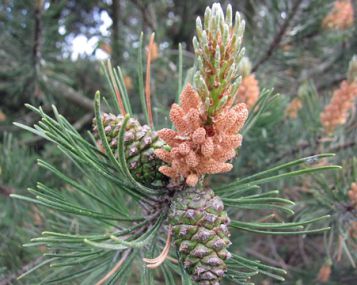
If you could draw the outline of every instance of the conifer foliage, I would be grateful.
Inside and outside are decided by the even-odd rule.
[[[12,197],[49,208],[65,222],[55,223],[39,237],[33,238],[26,246],[45,246],[44,259],[20,277],[23,278],[40,268],[48,266],[52,269],[41,279],[44,284],[65,284],[78,279],[83,284],[152,284],[157,279],[164,280],[165,284],[177,284],[179,279],[185,285],[252,284],[257,274],[284,281],[285,270],[246,257],[234,249],[234,239],[245,232],[274,235],[293,235],[325,232],[329,229],[331,220],[328,211],[293,222],[283,220],[293,214],[294,202],[279,196],[279,190],[268,190],[268,183],[285,178],[340,169],[337,165],[312,165],[311,162],[332,157],[331,153],[315,155],[280,164],[244,177],[234,178],[218,186],[210,182],[213,174],[231,172],[237,152],[244,152],[243,139],[267,109],[274,110],[274,95],[271,90],[264,90],[254,98],[254,106],[249,113],[246,103],[239,102],[239,90],[242,77],[241,60],[244,54],[243,39],[245,24],[238,12],[234,14],[229,4],[225,12],[219,3],[205,10],[203,21],[198,17],[196,23],[196,35],[193,40],[195,52],[195,72],[182,89],[179,100],[170,107],[169,116],[173,126],[155,131],[156,125],[152,114],[150,76],[154,35],[151,36],[147,55],[145,89],[143,82],[143,74],[139,73],[139,96],[146,125],[139,124],[139,117],[133,113],[121,68],[112,68],[110,64],[103,65],[112,93],[104,99],[112,106],[111,114],[104,112],[101,105],[103,99],[99,91],[95,94],[93,129],[84,137],[52,106],[53,116],[48,115],[43,109],[26,105],[42,119],[33,127],[17,123],[16,125],[54,143],[65,156],[69,157],[80,174],[63,171],[40,159],[38,164],[64,183],[61,190],[41,182],[29,191],[33,196],[13,194]],[[262,213],[263,219],[252,219],[236,213],[247,210]],[[66,222],[74,216],[79,226],[69,231]],[[141,36],[138,58],[142,60],[143,40]],[[142,63],[139,59],[138,70],[143,71]],[[278,214],[281,219],[274,219]]]
[[[256,69],[268,60],[282,58],[293,49],[294,36],[307,32],[313,38],[316,27],[331,30],[349,30],[354,23],[352,1],[339,0],[313,25],[309,22],[293,31],[280,48],[280,42],[301,3],[301,13],[308,13],[309,3],[300,0],[294,2],[285,22],[265,54],[259,59],[245,56],[245,37],[256,40],[240,14],[229,5],[224,10],[218,2],[206,9],[196,21],[193,48],[194,65],[183,80],[183,51],[180,45],[178,54],[177,97],[176,102],[166,106],[150,95],[158,87],[152,82],[151,72],[155,75],[153,65],[163,60],[164,54],[152,35],[147,46],[142,33],[139,39],[136,70],[139,78],[125,72],[134,67],[112,67],[110,61],[103,63],[102,68],[109,92],[96,92],[93,102],[93,111],[84,125],[87,133],[82,132],[53,106],[37,107],[27,104],[31,116],[41,119],[33,125],[14,123],[19,127],[52,144],[51,154],[58,151],[61,163],[55,163],[52,156],[38,161],[39,170],[23,163],[17,168],[17,163],[25,158],[0,158],[1,183],[0,195],[11,196],[4,204],[8,209],[13,203],[22,215],[6,221],[6,232],[24,226],[20,233],[30,230],[32,237],[20,252],[30,251],[33,261],[19,271],[20,261],[8,262],[22,283],[32,284],[32,275],[41,284],[181,284],[185,285],[266,284],[261,280],[285,281],[287,269],[271,262],[265,251],[264,235],[286,239],[286,251],[291,250],[289,236],[301,235],[318,241],[324,258],[312,279],[324,284],[333,278],[335,266],[344,262],[356,267],[357,213],[357,162],[349,157],[342,167],[327,162],[335,155],[330,152],[345,147],[336,134],[342,127],[350,130],[345,139],[355,140],[354,125],[347,122],[354,114],[354,104],[357,93],[356,58],[352,58],[347,76],[339,81],[340,87],[334,91],[330,102],[321,110],[316,85],[306,81],[286,108],[284,100],[271,90],[263,88],[267,81]],[[261,239],[262,252],[255,252],[245,248],[249,239]],[[26,191],[9,191],[2,184],[17,186],[21,181],[31,187]],[[40,85],[45,65],[39,61],[35,91]],[[0,146],[4,153],[11,148],[12,137]],[[32,215],[21,213],[27,209],[17,206],[27,202]],[[301,129],[310,129],[316,137],[310,138]],[[146,45],[146,66],[142,63]],[[13,281],[17,277],[12,275],[5,280]],[[40,180],[31,188],[33,178]],[[11,173],[17,172],[17,178],[12,180]],[[167,122],[161,118],[161,114],[167,115]],[[11,250],[19,247],[11,242]],[[297,154],[305,157],[292,160]]]

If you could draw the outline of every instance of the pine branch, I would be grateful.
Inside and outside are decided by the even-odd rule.
[[[38,78],[40,66],[40,62],[42,57],[41,48],[42,50],[42,44],[43,38],[42,40],[43,26],[42,14],[43,10],[43,0],[37,0],[35,1],[34,22],[35,20],[34,27],[34,39],[32,53],[33,60],[34,78],[35,89],[34,90],[34,94],[36,97],[40,97],[40,88],[38,84]]]
[[[338,151],[347,149],[356,145],[357,145],[357,141],[355,139],[354,141],[346,142],[348,143],[338,145],[334,147],[330,148],[330,150],[334,152],[338,152]]]
[[[142,15],[143,25],[143,27],[147,26],[150,27],[154,32],[157,28],[157,24],[152,17],[148,13],[147,5],[141,1],[139,0],[131,0],[131,1],[140,11]]]
[[[93,110],[93,105],[92,100],[84,96],[80,93],[72,88],[66,85],[61,82],[56,80],[51,79],[53,80],[48,79],[49,81],[49,86],[51,86],[53,90],[56,90],[55,95],[57,96],[65,99],[79,107],[80,107],[85,110],[92,112]]]
[[[268,257],[260,253],[253,249],[248,248],[247,250],[246,248],[246,252],[251,255],[257,258],[274,266],[282,267],[282,268],[286,270],[290,270],[290,266],[289,266],[284,262],[283,264],[283,259],[281,262]]]
[[[312,145],[312,143],[308,141],[304,141],[297,144],[294,148],[290,149],[279,156],[275,159],[274,159],[272,163],[275,163],[280,161],[288,157],[289,157],[293,156],[306,149],[312,146],[315,146],[319,145],[321,137],[317,137],[314,141]],[[311,153],[309,156],[314,154],[315,153]],[[318,147],[314,147],[316,148]]]
[[[111,6],[111,17],[113,22],[112,23],[111,31],[112,51],[112,59],[114,63],[115,66],[119,64],[121,60],[121,56],[122,52],[121,50],[120,35],[120,27],[121,9],[121,5],[120,0],[113,0]]]
[[[246,122],[247,112],[242,111],[239,118],[235,118],[236,110],[226,113],[224,107],[234,101],[239,82],[240,41],[244,27],[237,12],[233,27],[232,9],[229,4],[225,15],[218,2],[211,9],[207,8],[204,21],[198,19],[196,23],[198,41],[194,41],[196,55],[202,66],[198,69],[194,89],[188,89],[180,101],[182,108],[171,116],[177,130],[183,129],[181,137],[172,129],[166,133],[168,141],[174,139],[173,145],[156,144],[153,138],[144,142],[144,136],[152,130],[149,126],[141,127],[133,116],[120,67],[113,70],[110,66],[109,84],[114,90],[112,100],[122,99],[123,115],[103,114],[100,104],[100,93],[95,96],[95,124],[90,142],[75,129],[87,123],[92,117],[92,101],[62,82],[52,78],[47,80],[62,98],[90,112],[72,126],[53,106],[53,117],[46,115],[42,109],[27,105],[32,111],[41,116],[41,121],[32,128],[22,124],[16,125],[54,143],[62,153],[71,160],[75,169],[58,168],[42,160],[38,161],[39,166],[52,176],[62,181],[61,186],[49,185],[39,182],[36,187],[29,189],[31,196],[12,194],[10,196],[51,209],[47,218],[52,227],[24,246],[35,246],[44,245],[48,251],[44,254],[48,259],[35,265],[25,276],[44,266],[50,266],[52,273],[47,273],[41,283],[63,284],[81,278],[82,284],[146,283],[151,284],[159,280],[166,284],[176,284],[172,273],[181,273],[182,284],[191,284],[190,278],[198,283],[219,283],[224,277],[237,284],[251,284],[250,277],[261,274],[283,282],[286,271],[230,252],[227,248],[231,244],[230,230],[240,233],[244,231],[260,234],[277,235],[319,234],[330,229],[330,212],[310,216],[298,215],[298,221],[291,219],[286,222],[279,218],[270,223],[271,218],[278,211],[289,215],[294,214],[294,202],[280,196],[276,188],[269,189],[273,182],[292,177],[325,171],[340,170],[339,166],[333,165],[313,166],[314,161],[334,156],[328,153],[294,160],[232,181],[213,190],[208,187],[202,173],[211,174],[218,172],[207,165],[207,169],[199,172],[193,166],[205,161],[196,159],[203,147],[202,141],[206,140],[207,157],[213,157],[215,145],[206,138],[212,131],[218,130],[246,123],[243,136],[254,126],[261,127],[260,123],[277,110],[266,106],[278,103],[278,97],[264,90]],[[182,168],[190,167],[189,171],[184,171],[180,176],[191,176],[186,185],[184,180],[168,184],[165,176],[156,184],[146,183],[142,178],[145,173],[156,178],[160,164],[143,172],[137,166],[144,168],[148,165],[144,151],[150,150],[150,154],[161,153],[164,163],[170,164],[173,159],[166,156],[170,146],[174,156],[185,159]],[[264,56],[258,62],[255,69],[269,60],[279,46],[303,0],[294,0],[291,9]],[[139,85],[142,105],[150,109],[150,65],[148,64],[146,92],[142,81]],[[226,138],[234,140],[222,154],[233,157],[241,138],[232,135]],[[169,256],[170,244],[177,245],[178,265],[171,264]],[[161,266],[163,274],[160,278],[152,271],[143,269],[143,260],[150,269]],[[186,136],[190,129],[199,130],[192,138],[192,145],[198,145],[201,149],[186,144],[191,138]],[[138,60],[139,79],[143,77],[141,50],[141,39]],[[224,115],[221,126],[213,120],[200,119],[202,113],[207,117],[215,119]],[[130,160],[130,155],[138,150],[133,147],[140,148],[140,159]],[[272,257],[280,259],[275,245],[271,240]],[[200,241],[200,247],[191,250],[191,241]],[[205,266],[189,264],[192,256]],[[134,276],[129,267],[138,269],[140,277]],[[132,0],[141,5],[149,15],[144,1]],[[178,89],[182,86],[182,69],[180,69]],[[242,209],[249,210],[255,217],[241,213]],[[150,47],[154,41],[152,36],[147,59],[150,64]],[[72,220],[79,227],[72,230]],[[230,224],[227,212],[234,217]],[[207,104],[207,109],[201,110],[200,105]],[[212,67],[212,74],[203,66]],[[264,218],[257,216],[262,209]],[[235,38],[230,39],[233,30]],[[240,214],[233,214],[236,208]],[[307,146],[305,152],[312,150]]]
[[[321,81],[316,83],[316,89],[319,91],[323,91],[329,89],[330,89],[338,84],[342,81],[346,79],[346,75],[340,75],[332,77],[332,79],[328,81]]]
[[[305,150],[310,147],[314,149],[318,149],[318,147],[321,143],[321,138],[317,137],[311,145],[311,142],[306,141],[298,144],[293,148],[276,158],[273,162],[274,163],[278,162],[284,159],[295,155],[300,152]],[[340,145],[334,146],[327,148],[327,151],[333,153],[350,148],[356,145],[357,141],[350,141]],[[317,152],[315,151],[310,151],[307,155],[307,156],[311,156],[315,154]]]
[[[264,64],[273,54],[275,50],[279,45],[283,38],[291,22],[298,11],[300,6],[303,1],[304,0],[296,0],[293,5],[291,11],[273,39],[268,49],[261,59],[256,63],[252,69],[252,72],[256,72],[262,64]]]
[[[4,195],[5,196],[10,196],[10,194],[15,193],[15,189],[6,185],[0,185],[0,194]]]
[[[308,70],[301,75],[298,81],[300,83],[305,81],[313,77],[314,76],[318,76],[325,73],[333,67],[336,63],[342,59],[345,52],[345,44],[342,44],[339,50],[335,56],[330,58],[325,62],[315,67]],[[347,76],[343,74],[343,77],[339,76],[335,77],[331,81],[327,82],[323,81],[318,83],[320,84],[316,86],[317,90],[328,87],[341,81]],[[339,80],[340,78],[340,81],[336,81]]]
[[[6,285],[13,284],[13,282],[17,277],[26,272],[32,268],[36,265],[41,261],[43,260],[43,257],[41,256],[37,258],[25,265],[21,268],[15,273],[13,273],[5,277],[4,279],[0,280],[0,285]]]
[[[35,21],[34,36],[33,51],[32,49],[33,55],[33,63],[36,71],[38,68],[41,57],[42,32],[43,29],[42,24],[42,14],[43,0],[36,0],[35,3],[34,19]]]

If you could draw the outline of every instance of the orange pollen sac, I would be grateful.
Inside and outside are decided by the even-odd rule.
[[[349,229],[349,233],[351,238],[357,240],[357,221],[352,221]]]
[[[285,115],[291,119],[296,119],[298,115],[299,110],[303,107],[302,101],[298,98],[294,98],[287,107],[285,111]]]
[[[351,0],[336,0],[333,8],[325,17],[322,22],[322,26],[325,30],[326,29],[345,30],[353,26],[354,20],[354,9]]]
[[[170,118],[176,130],[163,129],[158,132],[158,136],[170,146],[171,150],[168,151],[160,149],[155,152],[157,156],[168,164],[158,170],[175,181],[182,180],[189,186],[194,187],[205,174],[213,174],[227,172],[231,170],[233,166],[226,162],[236,155],[235,149],[241,145],[242,137],[239,133],[247,118],[248,112],[246,105],[242,103],[224,108],[220,112],[210,119],[209,123],[202,118],[207,118],[207,115],[203,113],[202,102],[196,90],[189,84],[187,84],[180,95],[180,105],[174,103],[170,112]]]
[[[317,278],[319,282],[323,283],[327,283],[329,281],[331,273],[331,265],[327,264],[324,264],[320,269]]]
[[[348,192],[348,196],[350,201],[355,209],[357,209],[357,182],[355,182],[351,184],[351,188]]]
[[[350,83],[346,81],[343,81],[338,89],[334,91],[332,98],[329,104],[325,107],[324,111],[320,115],[320,121],[326,132],[326,133],[331,134],[334,132],[337,126],[345,124],[348,118],[349,112],[353,107],[355,97],[357,96],[357,83],[354,82]]]

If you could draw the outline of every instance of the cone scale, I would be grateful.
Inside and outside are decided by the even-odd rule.
[[[145,185],[152,186],[163,186],[167,184],[168,178],[161,174],[158,170],[159,167],[163,165],[163,162],[157,158],[154,152],[157,149],[161,149],[165,147],[165,143],[161,140],[160,140],[155,131],[152,131],[150,127],[146,125],[141,125],[137,119],[130,118],[127,125],[124,138],[125,146],[125,155],[128,166],[131,173],[136,180]],[[123,115],[117,115],[104,113],[102,117],[103,124],[106,137],[115,157],[119,158],[118,149],[118,135],[123,123],[124,119]],[[93,121],[93,133],[99,147],[101,147],[102,143],[100,139],[95,119]]]

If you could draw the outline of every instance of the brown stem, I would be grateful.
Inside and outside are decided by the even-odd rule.
[[[79,92],[59,81],[55,80],[51,80],[48,78],[49,82],[49,86],[51,86],[53,90],[57,90],[54,94],[55,96],[59,96],[67,100],[72,103],[81,108],[89,111],[93,111],[93,104],[92,100],[84,96]]]
[[[310,262],[310,261],[305,251],[304,244],[304,238],[300,236],[299,238],[298,236],[298,240],[299,252],[302,258],[303,262],[305,265],[305,267],[306,265],[307,267]]]
[[[145,91],[146,103],[148,114],[150,126],[153,127],[153,120],[151,104],[151,95],[150,76],[151,58],[154,41],[154,33],[152,33],[147,51],[147,59],[146,72]]]
[[[304,0],[296,0],[293,5],[291,11],[273,39],[268,49],[261,59],[255,64],[252,70],[252,72],[256,72],[260,66],[261,65],[267,61],[272,55],[282,40],[285,33],[290,24],[297,12],[300,5],[303,1]]]
[[[4,185],[0,185],[0,194],[1,194],[5,196],[11,196],[9,195],[15,192],[15,189],[11,187]]]
[[[294,155],[301,151],[302,151],[311,146],[314,146],[318,144],[319,137],[318,139],[317,137],[312,145],[311,143],[306,141],[299,143],[292,149],[284,153],[275,159],[274,159],[273,163],[275,163],[280,161],[283,159]]]
[[[285,270],[290,268],[289,267],[289,266],[278,261],[268,257],[252,249],[247,249],[246,251],[247,253],[256,257],[263,261],[268,263],[274,266],[283,267]]]
[[[34,17],[35,22],[34,27],[34,39],[33,48],[32,53],[33,51],[33,61],[35,68],[37,68],[39,64],[41,57],[42,36],[42,18],[43,0],[36,0],[35,4]]]
[[[121,60],[121,51],[120,30],[120,11],[120,0],[112,0],[111,11],[111,17],[113,22],[112,25],[111,37],[112,43],[112,54],[111,54],[113,65],[114,63],[114,66],[120,65],[119,64]]]
[[[19,276],[27,271],[42,261],[43,257],[41,256],[37,258],[29,263],[25,265],[21,268],[15,273],[13,273],[5,277],[4,279],[0,280],[0,285],[6,285],[13,284],[12,282]]]
[[[146,4],[139,0],[131,0],[131,1],[140,11],[142,15],[143,24],[143,28],[146,27],[150,27],[154,32],[156,29],[157,25],[155,21],[155,17],[151,17],[153,16],[148,14],[149,8],[146,6],[151,4]]]
[[[314,147],[314,149],[318,150],[318,148],[324,141],[320,138],[316,138],[313,144],[306,142],[301,143],[292,149],[284,153],[277,158],[273,161],[275,163],[280,161],[285,158],[292,156],[299,152],[304,150],[310,147]],[[354,147],[357,143],[357,141],[352,141],[341,144],[332,147],[328,147],[327,150],[330,152],[336,152],[347,149],[351,147]],[[316,154],[317,151],[311,151],[313,152],[309,152],[306,156],[310,156]]]
[[[40,96],[40,89],[38,83],[38,77],[40,65],[42,45],[42,38],[43,24],[42,20],[43,4],[43,0],[36,0],[35,2],[34,19],[34,38],[32,50],[32,54],[34,73],[34,82],[35,84],[34,95],[38,97]]]

